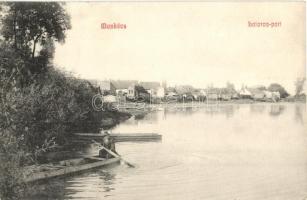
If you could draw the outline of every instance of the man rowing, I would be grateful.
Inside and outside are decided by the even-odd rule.
[[[117,153],[115,148],[115,144],[114,140],[107,131],[104,132],[105,136],[103,138],[102,146],[111,151],[115,153],[116,155]],[[109,153],[103,148],[99,150],[99,157],[109,159],[109,158],[113,158],[115,156],[113,156]]]

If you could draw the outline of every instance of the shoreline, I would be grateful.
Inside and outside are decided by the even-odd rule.
[[[306,104],[306,102],[302,100],[290,100],[292,101],[282,99],[282,100],[275,102],[264,101],[260,101],[249,99],[239,99],[237,100],[219,101],[201,102],[196,101],[192,102],[188,102],[182,103],[184,102],[170,103],[151,104],[145,103],[147,104],[139,103],[134,103],[134,106],[124,109],[120,109],[120,112],[126,112],[132,115],[133,116],[138,115],[147,114],[155,110],[159,110],[161,108],[165,108],[172,107],[170,108],[177,107],[201,107],[215,105],[237,104],[280,104],[287,103],[291,104],[296,103],[301,103]]]

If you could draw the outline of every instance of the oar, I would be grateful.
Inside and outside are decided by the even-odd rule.
[[[97,144],[110,154],[115,157],[118,158],[124,163],[130,167],[134,168],[136,167],[132,164],[123,159],[121,156],[108,149],[99,143],[94,140],[92,140],[93,142]]]

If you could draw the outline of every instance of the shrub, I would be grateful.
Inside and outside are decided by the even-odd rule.
[[[101,120],[103,116],[91,108],[91,100],[98,90],[92,86],[89,82],[75,78],[50,67],[46,73],[41,74],[31,81],[27,82],[27,85],[20,87],[10,81],[6,90],[1,90],[0,117],[0,161],[1,165],[0,170],[0,199],[10,199],[19,198],[20,190],[24,188],[22,180],[22,166],[36,162],[38,157],[55,144],[63,144],[71,141],[71,133],[85,131],[98,132],[101,127]],[[0,78],[4,83],[7,77],[3,76]]]
[[[5,110],[8,115],[1,118],[9,117],[9,121],[7,125],[3,127],[14,127],[14,136],[18,138],[23,136],[23,150],[33,153],[46,142],[54,138],[56,143],[61,144],[66,143],[72,132],[81,131],[87,131],[98,132],[101,126],[100,120],[91,106],[91,102],[92,96],[96,94],[96,90],[86,81],[67,76],[63,73],[51,68],[47,73],[40,77],[28,86],[21,89],[12,90],[6,93],[4,97],[6,103]]]
[[[25,160],[26,156],[25,152],[19,149],[20,140],[23,138],[18,139],[12,136],[12,135],[9,131],[3,132],[3,130],[0,134],[0,164],[1,162],[0,169],[0,199],[18,199],[22,196],[22,192],[25,186],[23,182],[23,171],[20,170],[21,163]]]

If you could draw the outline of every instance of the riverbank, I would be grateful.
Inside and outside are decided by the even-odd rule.
[[[289,98],[285,99],[281,99],[280,101],[272,102],[274,101],[262,101],[250,99],[234,99],[222,101],[218,100],[204,101],[193,101],[187,102],[165,103],[155,104],[133,103],[129,103],[125,106],[124,107],[123,105],[124,109],[120,109],[120,111],[129,113],[133,116],[137,116],[136,117],[140,116],[145,115],[153,111],[160,110],[164,108],[174,108],[179,107],[177,108],[188,107],[201,107],[213,105],[226,104],[265,104],[292,103],[306,103],[305,99],[299,98],[301,99],[293,98]]]
[[[101,115],[102,115],[101,118],[102,118],[101,123],[101,127],[104,129],[109,129],[128,119],[132,116],[132,114],[128,112],[114,111],[116,112],[101,112],[96,114]]]

